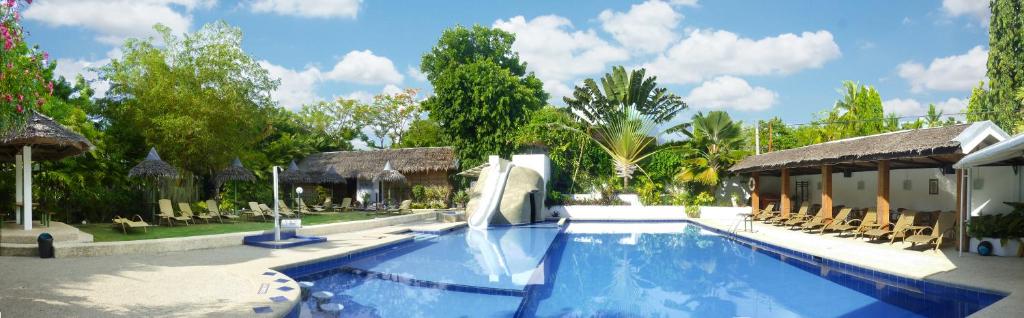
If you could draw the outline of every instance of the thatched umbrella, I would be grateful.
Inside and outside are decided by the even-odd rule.
[[[337,171],[332,165],[323,173],[319,177],[319,183],[324,184],[329,184],[333,185],[346,183],[346,178],[339,173]],[[333,192],[334,187],[330,187],[331,191],[331,199],[333,200],[334,193]]]
[[[391,197],[390,190],[391,185],[396,184],[396,183],[401,184],[407,182],[407,180],[405,176],[396,170],[391,167],[390,161],[387,161],[382,171],[377,174],[373,179],[375,182],[386,183],[388,184],[387,190],[388,194],[388,201]]]
[[[152,180],[158,183],[165,178],[173,178],[178,176],[177,170],[169,164],[161,159],[154,146],[152,147],[144,160],[129,170],[129,178],[140,178],[144,180]],[[148,203],[151,207],[151,220],[155,220],[155,204],[156,198],[154,197],[159,191],[159,185],[155,193],[151,188],[148,196],[150,199]]]
[[[294,194],[294,185],[297,183],[308,183],[314,181],[309,174],[299,169],[295,161],[293,159],[289,165],[288,169],[280,173],[279,178],[280,181],[292,186],[288,187],[293,190],[288,192],[289,197]]]
[[[216,179],[217,184],[223,184],[228,181],[237,181],[252,182],[257,180],[252,172],[245,168],[240,160],[237,156],[233,161],[232,164],[217,174]],[[237,201],[237,189],[233,189],[234,201]]]
[[[3,136],[0,140],[0,162],[15,162],[17,194],[16,202],[22,202],[22,210],[19,216],[24,215],[24,230],[32,230],[32,160],[58,160],[90,151],[94,147],[85,137],[67,129],[50,118],[38,113],[33,110],[29,113],[24,126],[2,132]],[[21,160],[15,160],[17,155],[21,155]]]

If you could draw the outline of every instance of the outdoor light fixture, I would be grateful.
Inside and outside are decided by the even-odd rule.
[[[850,171],[844,171],[843,173],[843,177],[846,178],[851,178],[852,176],[852,172]]]

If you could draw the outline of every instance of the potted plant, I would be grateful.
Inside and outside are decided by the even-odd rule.
[[[991,244],[991,254],[999,256],[1024,256],[1024,203],[1017,203],[1005,202],[1014,207],[1014,211],[1002,214],[991,214],[972,217],[967,223],[967,231],[970,238],[970,251],[978,254],[978,246],[984,242]]]

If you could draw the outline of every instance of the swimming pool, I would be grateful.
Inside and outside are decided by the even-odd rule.
[[[684,317],[863,317],[964,317],[1004,297],[996,293],[954,287],[883,274],[752,241],[687,222],[624,223],[572,222],[563,231],[552,224],[492,228],[485,232],[463,229],[440,235],[422,235],[413,242],[390,247],[355,258],[337,267],[311,274],[283,271],[298,280],[314,282],[314,289],[334,292],[333,301],[345,305],[345,317]],[[303,316],[311,316],[316,311],[313,299],[301,302]]]

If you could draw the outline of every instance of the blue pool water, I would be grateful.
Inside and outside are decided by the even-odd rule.
[[[689,223],[576,223],[563,231],[550,224],[521,227],[501,227],[482,232],[465,229],[438,236],[430,236],[352,260],[336,268],[295,278],[316,283],[314,289],[334,292],[334,301],[344,304],[347,317],[964,317],[1004,297],[1000,295],[875,274],[856,268],[818,262],[739,241]],[[317,314],[312,299],[302,302],[302,317]]]

